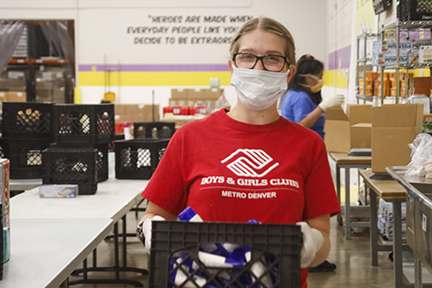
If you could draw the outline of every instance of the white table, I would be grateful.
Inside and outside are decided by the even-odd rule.
[[[10,191],[23,191],[32,189],[42,185],[42,179],[38,178],[34,179],[10,179],[9,184]]]
[[[96,218],[111,219],[116,223],[131,209],[142,200],[141,194],[149,180],[128,180],[110,179],[104,182],[98,183],[98,189],[95,195],[82,195],[76,198],[39,198],[39,188],[35,188],[11,198],[11,218],[15,219],[60,218],[67,218],[71,219],[84,218]]]
[[[11,258],[4,266],[4,277],[0,284],[1,288],[11,288],[24,287],[28,288],[53,287],[59,287],[62,283],[72,272],[111,231],[113,227],[113,221],[109,219],[17,219],[11,218]]]
[[[345,204],[344,208],[345,220],[345,238],[346,240],[350,239],[351,233],[351,228],[356,227],[369,227],[370,223],[368,222],[351,222],[352,212],[351,214],[350,193],[350,168],[361,169],[365,169],[371,167],[371,156],[349,156],[345,153],[329,152],[329,156],[335,161],[336,165],[336,186],[337,194],[340,204],[341,194],[341,178],[340,174],[341,169],[345,169]],[[341,226],[342,224],[342,218],[341,214],[338,214],[338,221]],[[370,209],[366,205],[362,207],[358,206],[357,208],[364,210]]]
[[[111,179],[104,182],[98,183],[98,189],[95,195],[82,195],[75,198],[39,198],[39,189],[35,188],[11,198],[10,203],[10,210],[11,219],[57,219],[68,220],[97,219],[109,220],[113,222],[115,247],[114,255],[115,257],[115,263],[114,267],[96,267],[95,263],[91,268],[85,267],[84,274],[88,271],[114,271],[116,276],[114,279],[108,279],[112,283],[124,283],[138,286],[142,285],[136,281],[121,279],[119,273],[122,271],[130,271],[140,273],[148,272],[142,269],[127,267],[126,238],[126,213],[129,211],[142,200],[141,194],[149,180],[127,180]],[[122,219],[123,225],[123,266],[119,265],[118,222]],[[98,283],[106,283],[107,279],[88,279],[84,279],[73,284]],[[11,224],[11,234],[14,233],[14,228]]]

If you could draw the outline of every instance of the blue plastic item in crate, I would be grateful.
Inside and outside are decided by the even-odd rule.
[[[300,225],[268,224],[224,223],[216,222],[152,221],[152,242],[150,258],[149,288],[185,287],[182,285],[188,281],[193,282],[196,276],[206,280],[205,286],[196,287],[216,287],[225,288],[236,287],[240,288],[255,287],[245,283],[244,278],[251,279],[256,284],[264,284],[264,278],[271,279],[272,288],[295,288],[300,287],[300,253],[302,245],[302,237]],[[251,249],[251,260],[242,267],[234,268],[223,268],[204,265],[198,256],[198,252],[202,244],[229,243],[241,245],[245,245]],[[192,273],[185,269],[186,263],[193,261],[195,267]],[[256,271],[252,267],[258,265],[265,268],[257,278]],[[182,274],[182,283],[175,283],[175,279],[177,274]],[[181,259],[180,255],[188,255]]]
[[[150,139],[167,139],[171,138],[175,131],[175,122],[166,122],[162,121],[158,122],[157,121],[153,122],[133,122],[134,132],[134,138],[137,139],[145,138]]]
[[[130,140],[125,140],[115,141],[115,166],[116,178],[121,179],[150,179],[150,178],[156,169],[162,157],[169,142],[169,139],[134,139]]]
[[[54,139],[56,143],[108,143],[114,140],[115,135],[114,112],[114,104],[60,104],[56,104],[53,109],[54,113]]]
[[[79,195],[92,195],[96,193],[97,189],[97,171],[96,167],[97,159],[97,149],[73,149],[49,148],[42,152],[43,168],[43,176],[42,180],[43,184],[79,184]]]
[[[2,137],[15,140],[22,139],[29,139],[36,140],[40,139],[47,140],[47,139],[51,140],[53,136],[53,103],[19,102],[3,102],[2,127]]]

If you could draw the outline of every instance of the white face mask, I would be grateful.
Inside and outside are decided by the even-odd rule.
[[[310,88],[311,93],[316,93],[320,91],[321,91],[322,88],[324,83],[324,80],[319,78],[314,75],[310,74],[301,74],[303,75],[298,75],[300,76],[307,77],[305,76],[310,75],[313,79],[317,80],[317,84],[313,85],[313,86],[305,84],[302,84],[300,83],[301,86],[308,87]]]
[[[287,78],[289,70],[285,73],[279,72],[274,72],[263,70],[248,69],[233,67],[233,71],[231,83],[235,88],[238,96],[242,104],[248,109],[256,111],[261,111],[267,109],[277,101],[279,96],[285,92],[287,88]]]

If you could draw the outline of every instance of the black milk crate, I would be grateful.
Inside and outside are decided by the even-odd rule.
[[[402,19],[400,20],[408,21],[431,20],[432,18],[432,4],[430,1],[424,0],[401,0],[399,5],[403,6],[400,8]]]
[[[32,140],[43,139],[52,139],[53,135],[53,103],[19,102],[3,102],[2,127],[2,135],[4,138],[17,139],[28,139]]]
[[[97,159],[97,149],[87,149],[52,148],[51,148],[48,148],[42,152],[43,166],[43,184],[79,184],[79,195],[92,195],[96,193],[97,189],[97,171],[96,167]]]
[[[2,157],[10,159],[10,179],[25,179],[42,178],[42,151],[49,147],[51,140],[13,140],[2,138],[0,140],[1,151]]]
[[[209,222],[156,221],[152,221],[152,241],[150,257],[149,288],[185,287],[179,283],[175,284],[172,278],[180,269],[186,276],[186,281],[192,281],[193,275],[204,275],[207,280],[206,285],[212,284],[216,287],[235,287],[242,288],[258,286],[245,286],[238,280],[246,275],[258,283],[263,284],[260,280],[266,277],[271,277],[272,287],[285,288],[300,287],[300,253],[302,245],[301,227],[297,225],[273,224],[256,224]],[[217,268],[205,266],[198,257],[199,246],[203,244],[230,243],[249,246],[252,254],[251,259],[245,266],[238,268]],[[193,273],[188,273],[182,264],[193,260],[198,266]],[[253,264],[264,266],[265,270],[262,275],[251,276],[253,274],[251,268]],[[218,276],[222,273],[228,274],[230,279],[228,284],[222,284]],[[178,257],[186,254],[188,256],[179,261]],[[258,287],[266,287],[264,284]],[[260,277],[258,281],[256,276]]]
[[[108,152],[110,143],[83,144],[51,143],[49,148],[53,148],[76,149],[84,149],[89,148],[97,150],[97,159],[96,163],[97,175],[97,183],[102,182],[108,180]]]
[[[134,134],[134,138],[137,139],[143,138],[158,139],[167,139],[171,138],[175,131],[175,122],[167,122],[162,121],[158,122],[133,122]]]
[[[131,140],[125,140],[115,141],[115,166],[116,178],[121,179],[150,179],[150,178],[156,169],[164,153],[170,139],[133,139]]]
[[[54,142],[61,143],[108,143],[114,140],[115,135],[114,112],[114,104],[56,104],[54,107]]]

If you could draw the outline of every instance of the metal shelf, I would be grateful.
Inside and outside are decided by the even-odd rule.
[[[357,63],[361,63],[359,64],[366,63],[370,63],[372,62],[372,58],[368,57],[369,58],[362,58],[357,60]]]
[[[363,39],[365,37],[378,37],[379,35],[380,34],[372,33],[364,33],[366,34],[359,35],[358,34],[357,39]]]
[[[356,98],[360,100],[371,101],[373,100],[373,96],[365,96],[361,94],[356,94]]]
[[[68,63],[69,62],[65,59],[55,58],[42,58],[38,59],[18,58],[14,58],[9,60],[9,64],[24,64],[28,65],[35,64],[44,65],[42,64],[56,65],[54,64],[64,65]]]
[[[396,22],[383,27],[382,27],[380,31],[383,32],[386,30],[391,29],[395,29],[398,27],[398,23],[400,28],[405,28],[409,29],[416,28],[432,28],[432,21],[398,21],[400,22]]]

